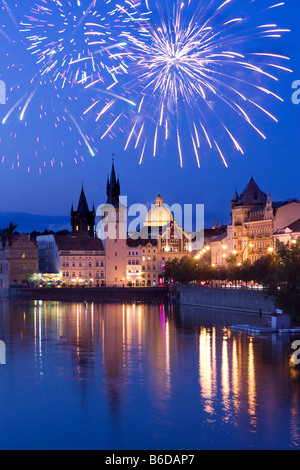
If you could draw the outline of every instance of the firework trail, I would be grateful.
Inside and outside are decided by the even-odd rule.
[[[6,70],[1,75],[9,85],[7,106],[1,110],[0,122],[2,126],[0,141],[0,150],[3,145],[2,163],[10,162],[12,169],[26,166],[29,172],[32,166],[37,166],[40,173],[47,167],[59,164],[62,168],[68,159],[77,163],[97,154],[98,150],[91,131],[87,133],[80,101],[84,102],[85,88],[97,84],[97,88],[106,93],[104,85],[108,86],[114,84],[118,75],[127,73],[125,39],[119,39],[120,31],[125,32],[136,15],[134,2],[121,11],[116,2],[107,0],[87,0],[83,2],[76,0],[48,0],[17,3],[6,0],[0,0],[0,30],[6,41],[0,52],[1,71]],[[89,38],[93,38],[93,53],[88,45]],[[14,26],[7,29],[7,17]],[[109,97],[115,95],[111,90]]]
[[[290,58],[274,53],[274,41],[289,31],[281,28],[270,19],[271,14],[285,4],[268,1],[263,11],[259,10],[260,1],[233,0],[165,1],[151,3],[152,12],[151,21],[139,23],[139,36],[126,32],[121,35],[130,46],[131,54],[134,60],[130,67],[130,76],[125,85],[126,92],[136,104],[136,111],[130,113],[131,126],[128,132],[125,149],[133,145],[135,149],[139,148],[141,164],[148,148],[155,157],[168,140],[176,141],[180,163],[183,167],[184,153],[191,148],[200,167],[201,154],[206,155],[205,147],[216,152],[227,168],[228,164],[225,149],[228,141],[239,153],[244,154],[244,150],[238,141],[237,130],[245,124],[261,137],[267,139],[260,125],[261,114],[276,122],[277,118],[265,107],[270,98],[284,101],[273,89],[278,81],[277,72],[292,72],[284,63]],[[112,98],[98,113],[96,119],[103,115],[115,102]],[[91,109],[97,108],[95,99]]]

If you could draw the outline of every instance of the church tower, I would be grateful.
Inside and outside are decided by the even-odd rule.
[[[106,225],[105,234],[106,232],[105,243],[106,267],[106,285],[122,287],[127,285],[127,208],[120,201],[120,185],[119,178],[116,177],[114,162],[113,159],[111,174],[107,181],[107,200],[104,214]]]
[[[77,211],[75,211],[72,204],[71,213],[71,217],[72,235],[74,236],[95,237],[95,219],[96,215],[94,206],[92,211],[89,210],[83,186],[82,183],[82,188],[78,205]]]

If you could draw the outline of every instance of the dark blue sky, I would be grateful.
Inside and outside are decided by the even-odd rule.
[[[279,119],[279,123],[264,118],[260,121],[263,125],[263,130],[268,138],[265,142],[252,129],[244,127],[233,129],[243,146],[245,153],[244,157],[235,151],[227,152],[229,168],[225,168],[218,154],[205,149],[200,150],[201,168],[197,167],[192,147],[184,147],[184,157],[183,168],[180,168],[175,139],[163,154],[159,152],[155,159],[148,154],[142,165],[138,164],[140,154],[131,149],[124,152],[124,136],[102,140],[98,147],[99,153],[93,158],[86,154],[84,163],[80,161],[76,165],[70,152],[74,133],[68,137],[69,148],[59,150],[61,155],[55,155],[56,161],[63,161],[63,168],[59,165],[48,165],[41,175],[35,170],[27,171],[27,164],[11,170],[11,162],[16,160],[12,154],[16,148],[7,148],[8,136],[1,133],[8,132],[0,126],[0,160],[5,154],[5,163],[0,164],[1,183],[0,188],[0,211],[26,212],[43,215],[68,215],[73,201],[77,204],[83,180],[88,201],[92,206],[93,200],[96,206],[104,202],[107,176],[111,168],[112,154],[115,154],[115,166],[120,178],[122,194],[128,195],[128,203],[152,203],[159,191],[167,204],[180,203],[205,204],[206,225],[210,226],[217,220],[221,223],[229,223],[230,202],[235,190],[242,191],[252,176],[264,192],[271,194],[273,200],[282,200],[300,196],[300,105],[296,106],[291,102],[293,80],[300,80],[300,37],[299,26],[300,4],[298,0],[288,0],[286,6],[275,14],[277,24],[293,31],[281,39],[273,42],[274,53],[288,55],[291,59],[288,64],[283,64],[293,69],[293,73],[279,73],[280,81],[273,89],[286,101],[266,100],[266,108]],[[26,153],[26,157],[34,159],[35,142],[29,143],[26,135],[19,133],[18,144]],[[0,24],[7,23],[12,37],[15,33],[15,27],[2,9]],[[7,111],[7,106],[0,105],[0,116],[1,122]],[[31,113],[31,125],[38,124],[37,114]],[[10,48],[10,44],[0,36],[5,47]],[[45,133],[48,139],[51,132],[46,125]],[[0,74],[3,79],[5,74],[0,65]],[[266,3],[257,0],[257,4]],[[24,53],[20,47],[20,54]]]

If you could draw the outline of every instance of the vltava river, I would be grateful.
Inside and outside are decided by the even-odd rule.
[[[237,323],[255,323],[256,319],[226,312],[185,307],[180,310],[170,307],[147,305],[130,305],[72,304],[47,302],[0,301],[0,339],[6,343],[6,365],[0,365],[0,449],[131,449],[188,450],[205,449],[294,449],[300,446],[300,366],[293,365],[291,344],[297,338],[284,334],[278,335],[256,336],[230,331],[230,325]]]

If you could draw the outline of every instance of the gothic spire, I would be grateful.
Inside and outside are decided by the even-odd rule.
[[[108,178],[107,185],[107,195],[108,199],[107,200],[107,204],[109,204],[115,207],[119,207],[120,186],[119,177],[117,180],[116,175],[114,163],[114,159],[113,158],[112,164],[112,168],[111,172],[110,181]]]

